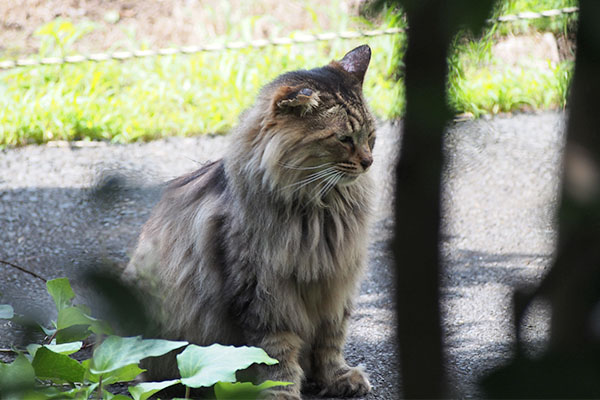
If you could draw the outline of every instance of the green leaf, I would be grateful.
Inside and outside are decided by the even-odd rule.
[[[62,398],[60,399],[70,398],[74,398],[74,396],[65,395],[65,393],[56,387],[51,386],[49,387],[39,387],[32,391],[28,391],[22,395],[22,398],[28,400],[42,400],[55,399]]]
[[[182,341],[173,341],[158,339],[142,339],[141,336],[133,337],[108,336],[104,341],[94,352],[92,362],[90,365],[90,372],[97,374],[104,374],[113,371],[130,364],[137,364],[141,360],[148,357],[161,356],[171,351],[182,347],[188,344],[188,342]]]
[[[180,383],[179,379],[160,382],[144,382],[135,386],[127,388],[128,389],[134,400],[146,400],[154,394],[166,388],[174,385]]]
[[[31,364],[24,355],[20,354],[11,364],[0,363],[0,392],[8,393],[8,392],[21,390],[30,387],[32,387],[35,381],[35,371]]]
[[[193,388],[204,387],[208,387],[220,381],[225,382],[236,382],[235,371],[244,369],[255,363],[264,363],[270,365],[278,363],[278,361],[269,357],[265,351],[259,348],[242,346],[244,347],[224,346],[217,343],[207,347],[202,347],[195,345],[188,346],[182,353],[177,356],[177,361],[183,384]]]
[[[56,353],[65,355],[69,355],[74,353],[80,350],[84,342],[78,341],[74,341],[76,342],[72,342],[61,344],[56,344],[44,345],[48,349]],[[36,351],[43,345],[36,344],[31,344],[27,346],[27,350],[31,355],[35,357]]]
[[[90,325],[73,325],[66,328],[56,331],[56,342],[60,344],[67,343],[84,340],[89,337],[92,333],[89,329]]]
[[[12,306],[5,304],[0,304],[0,319],[9,319],[13,318],[14,314],[14,311]]]
[[[120,368],[107,374],[103,375],[103,382],[107,384],[111,384],[121,382],[128,382],[132,381],[138,377],[142,373],[147,370],[139,368],[138,363],[134,363]]]
[[[108,373],[102,374],[95,374],[90,371],[91,359],[83,360],[82,364],[87,370],[85,378],[86,379],[92,382],[99,382],[99,379],[102,375],[102,380],[103,384],[111,384],[119,382],[127,382],[132,381],[138,376],[147,370],[142,369],[135,363],[122,367]]]
[[[113,332],[107,322],[92,317],[87,314],[79,307],[68,307],[60,310],[58,314],[57,325],[57,342],[62,343],[70,341],[85,339],[89,334],[87,330],[97,334],[110,334]],[[76,328],[72,328],[75,326],[79,326]],[[71,330],[66,329],[71,328]]]
[[[103,400],[132,400],[128,396],[120,394],[117,394],[115,395],[110,392],[106,390],[103,390],[103,397],[102,395]]]
[[[278,386],[286,386],[292,384],[291,382],[273,381],[268,380],[259,385],[255,385],[248,382],[239,383],[223,382],[219,382],[215,384],[214,391],[217,400],[236,400],[257,399],[264,390]]]
[[[95,383],[90,385],[84,385],[65,391],[61,390],[57,387],[53,386],[47,387],[36,387],[34,391],[27,391],[22,397],[22,399],[29,400],[45,400],[54,399],[58,400],[71,399],[88,399],[99,384]]]
[[[52,328],[47,328],[41,324],[38,324],[41,331],[43,331],[46,336],[51,337],[55,335],[57,331],[56,329]]]
[[[72,300],[75,296],[70,284],[68,278],[60,278],[51,280],[46,283],[48,293],[52,296],[58,311],[71,306]]]
[[[80,363],[66,355],[54,352],[43,346],[35,351],[35,356],[32,363],[36,376],[43,379],[50,379],[54,381],[74,383],[77,382],[83,382],[86,369]]]

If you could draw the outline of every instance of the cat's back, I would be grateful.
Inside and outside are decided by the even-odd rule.
[[[195,259],[199,260],[216,252],[211,247],[217,246],[216,242],[221,235],[219,231],[223,220],[225,211],[223,205],[228,185],[222,159],[207,164],[188,174],[174,179],[167,184],[160,201],[154,209],[151,216],[142,229],[136,249],[126,270],[126,276],[137,275],[168,275],[162,278],[168,278],[169,270],[178,270]],[[205,257],[197,256],[204,253]]]

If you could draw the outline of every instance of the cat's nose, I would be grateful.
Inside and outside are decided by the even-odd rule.
[[[371,156],[367,156],[369,157],[362,158],[360,162],[361,166],[366,170],[367,169],[371,166],[373,162],[373,158]]]

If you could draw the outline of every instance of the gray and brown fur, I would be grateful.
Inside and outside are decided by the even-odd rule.
[[[322,387],[323,394],[334,396],[355,396],[367,394],[371,387],[362,369],[348,366],[343,357],[343,349],[353,297],[366,260],[371,181],[367,171],[372,162],[371,153],[375,138],[374,122],[362,96],[362,83],[370,58],[370,48],[365,45],[354,49],[341,60],[320,68],[285,73],[263,88],[254,105],[241,118],[226,156],[170,183],[142,232],[125,275],[157,293],[157,312],[163,337],[186,340],[203,346],[213,343],[260,346],[280,363],[263,369],[264,378],[296,383],[269,393],[272,398],[299,399],[302,382],[307,374]],[[175,365],[160,359],[150,370],[156,375],[173,376]]]

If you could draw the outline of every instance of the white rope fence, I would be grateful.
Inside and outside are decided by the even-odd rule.
[[[501,16],[497,18],[486,21],[490,23],[499,22],[512,22],[520,20],[526,20],[555,17],[560,15],[577,13],[579,9],[576,7],[567,7],[565,8],[548,10],[539,12],[524,12],[512,15]]]
[[[96,62],[111,60],[117,60],[121,61],[136,58],[182,54],[193,54],[203,52],[219,52],[229,50],[237,50],[251,48],[261,48],[269,46],[277,46],[312,43],[322,41],[330,41],[338,39],[354,39],[366,37],[373,37],[403,33],[406,29],[398,28],[389,28],[363,31],[328,32],[317,34],[302,33],[287,37],[230,42],[222,44],[213,44],[194,46],[186,46],[175,48],[165,48],[154,50],[122,51],[110,53],[98,53],[86,55],[77,55],[61,57],[49,57],[38,59],[30,58],[0,61],[0,70],[4,70],[21,67],[43,65],[75,64],[89,61]],[[497,18],[487,20],[488,23],[505,22],[512,22],[520,20],[528,20],[554,17],[578,12],[578,7],[567,7],[569,8],[556,9],[537,12],[525,12],[517,14],[501,16]]]
[[[177,48],[166,48],[155,50],[123,51],[108,53],[101,53],[86,55],[78,55],[62,57],[50,57],[38,59],[21,59],[4,61],[0,62],[0,69],[8,69],[18,67],[40,65],[72,64],[90,61],[125,60],[135,58],[181,54],[193,54],[203,52],[219,52],[227,50],[237,50],[251,48],[260,48],[270,46],[276,46],[311,43],[321,41],[329,41],[337,39],[352,39],[397,34],[405,31],[400,28],[389,28],[385,29],[362,31],[330,32],[316,34],[303,33],[288,37],[231,42],[223,44],[212,44],[196,46],[185,46]]]

